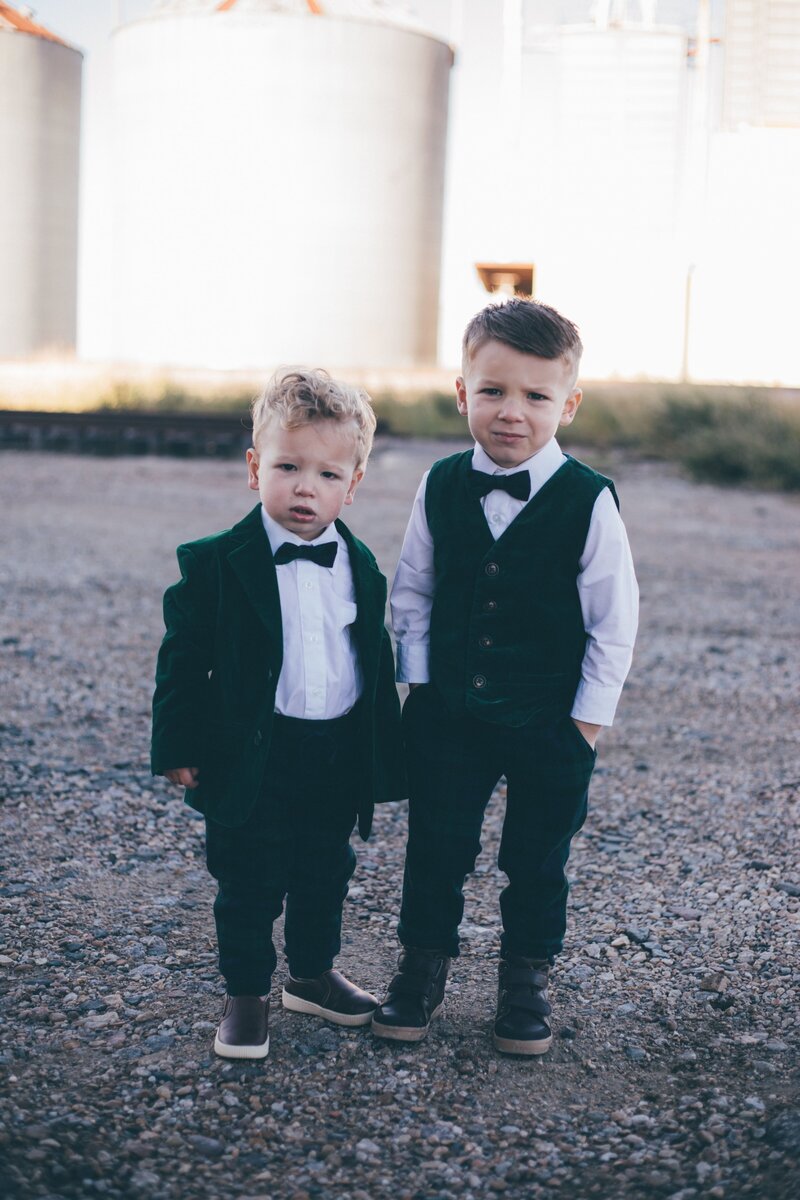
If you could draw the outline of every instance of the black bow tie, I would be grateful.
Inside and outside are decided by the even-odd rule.
[[[332,541],[315,546],[284,543],[275,551],[274,560],[276,565],[282,565],[293,561],[298,558],[308,560],[325,567],[332,567],[336,557],[338,546],[336,542]]]
[[[528,470],[522,470],[509,475],[492,474],[472,469],[470,483],[475,495],[481,497],[498,488],[504,490],[515,499],[524,501],[528,500],[530,493],[530,476]]]

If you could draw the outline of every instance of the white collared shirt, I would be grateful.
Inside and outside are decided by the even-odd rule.
[[[587,638],[580,680],[571,712],[572,717],[593,724],[610,725],[631,663],[638,621],[638,590],[626,531],[609,488],[605,487],[595,502],[576,581]],[[414,501],[391,594],[393,626],[397,642],[398,682],[428,682],[429,678],[429,628],[434,589],[433,542],[425,514],[426,471]],[[531,498],[567,460],[554,438],[520,466],[508,470],[498,467],[479,444],[475,445],[472,468],[491,474],[510,474],[527,468],[531,478]],[[496,541],[528,502],[518,500],[501,489],[494,489],[480,499],[489,528]]]
[[[285,529],[269,516],[262,505],[261,516],[273,555],[283,543],[305,546],[335,542],[338,547],[334,565],[329,568],[301,559],[276,566],[283,632],[283,662],[276,691],[275,710],[283,715],[310,720],[332,719],[343,715],[353,707],[362,691],[363,683],[353,632],[357,609],[354,582],[346,543],[332,523],[316,540],[307,541]]]

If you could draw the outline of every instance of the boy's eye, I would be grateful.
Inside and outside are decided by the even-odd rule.
[[[296,470],[296,468],[294,464],[287,462],[277,463],[277,469],[281,471],[290,472]]]
[[[338,480],[339,476],[336,472],[330,471],[324,471],[321,473],[323,478],[334,480]]]
[[[499,396],[501,393],[499,388],[489,387],[484,388],[480,389],[480,394],[491,396]]]
[[[541,400],[545,400],[548,398],[541,393],[533,392],[528,392],[528,399],[537,401]]]

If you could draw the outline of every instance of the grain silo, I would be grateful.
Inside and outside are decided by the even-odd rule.
[[[371,0],[158,0],[146,16],[121,27],[115,34],[116,149],[114,335],[116,356],[131,361],[231,368],[311,361],[337,367],[422,365],[435,362],[448,84],[452,55],[448,45],[422,31],[394,4]]]
[[[74,349],[76,335],[79,147],[82,55],[34,20],[29,10],[0,2],[0,163],[4,180],[0,194],[0,358],[25,357],[47,350]]]
[[[539,295],[567,311],[584,327],[587,370],[598,374],[677,374],[681,361],[686,265],[681,226],[686,148],[687,35],[683,29],[650,23],[648,7],[615,0],[613,6],[597,4],[595,23],[528,30],[523,50],[523,103],[530,118],[525,125],[523,194],[530,196],[531,257],[536,264]]]

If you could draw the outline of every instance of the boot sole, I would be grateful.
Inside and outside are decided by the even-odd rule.
[[[502,1053],[516,1055],[532,1056],[544,1054],[552,1046],[552,1035],[546,1038],[534,1041],[530,1040],[504,1038],[494,1033],[493,1040],[495,1048]]]
[[[431,1022],[441,1011],[444,1004],[440,1004],[432,1013],[428,1024],[421,1027],[407,1027],[387,1025],[382,1024],[373,1017],[372,1024],[372,1031],[378,1038],[408,1042],[419,1042],[425,1038],[429,1030]]]
[[[313,1002],[305,1000],[290,993],[283,989],[282,996],[282,1003],[284,1008],[291,1011],[320,1017],[339,1026],[353,1027],[368,1025],[372,1019],[373,1010],[357,1014],[345,1014],[331,1010]],[[374,1006],[377,1007],[377,999]]]
[[[222,1042],[217,1034],[214,1043],[214,1052],[221,1057],[231,1059],[242,1059],[259,1060],[267,1057],[269,1050],[269,1035],[262,1045],[233,1045]]]

